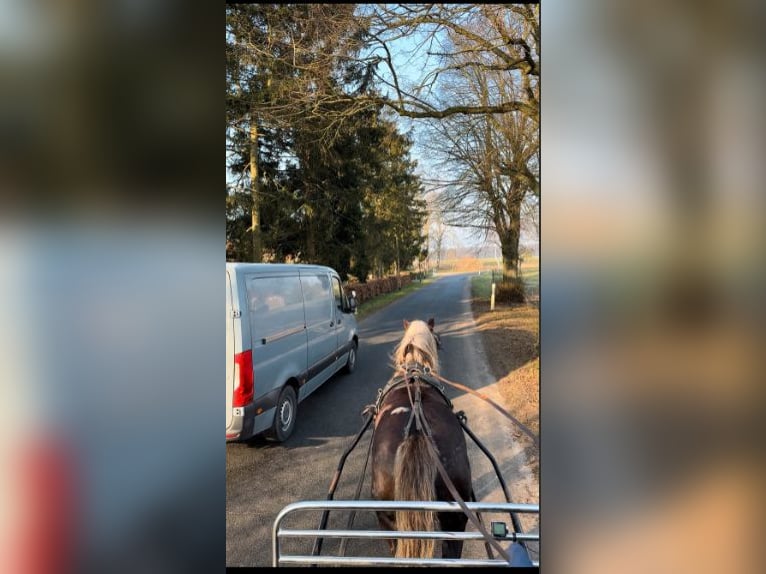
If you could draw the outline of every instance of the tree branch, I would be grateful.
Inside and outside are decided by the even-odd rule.
[[[440,119],[459,114],[469,115],[490,114],[501,114],[516,111],[520,111],[537,118],[538,112],[537,108],[521,101],[502,102],[498,104],[490,105],[459,105],[451,106],[441,109],[434,108],[429,110],[420,112],[404,108],[403,105],[398,105],[386,98],[373,98],[373,100],[391,108],[400,115],[412,118],[425,118]]]

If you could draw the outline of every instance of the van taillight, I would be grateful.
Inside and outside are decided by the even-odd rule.
[[[242,407],[247,405],[253,400],[254,392],[253,378],[252,357],[252,351],[248,350],[241,353],[235,354],[235,368],[234,372],[235,382],[235,386],[233,396],[233,407]]]
[[[26,492],[25,501],[25,517],[17,524],[21,537],[17,549],[19,560],[10,571],[28,574],[44,574],[56,572],[73,572],[75,532],[79,525],[75,523],[74,476],[73,462],[69,452],[52,444],[41,443],[30,448],[23,456],[20,467]]]

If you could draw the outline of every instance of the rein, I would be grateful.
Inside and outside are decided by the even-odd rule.
[[[539,438],[524,424],[486,395],[464,385],[446,379],[433,371],[429,367],[416,362],[409,362],[400,366],[400,371],[405,374],[394,378],[379,392],[374,408],[375,412],[379,412],[381,406],[389,392],[406,384],[414,379],[424,382],[437,390],[450,408],[454,410],[451,400],[447,397],[443,383],[473,395],[485,401],[513,423],[533,441],[535,447],[539,449]]]
[[[420,400],[420,385],[416,385],[417,393],[415,402],[410,391],[410,383],[421,380],[438,390],[448,405],[454,412],[454,407],[445,392],[444,386],[441,382],[474,395],[488,403],[514,423],[531,438],[535,446],[539,449],[539,440],[528,428],[486,395],[463,385],[447,380],[431,370],[428,366],[416,362],[403,364],[400,368],[406,374],[390,381],[383,390],[379,392],[377,406],[381,405],[387,393],[406,384],[408,389],[411,407],[410,419],[405,427],[404,437],[408,437],[414,417],[418,430],[425,429],[429,448],[434,456],[439,473],[456,501],[460,504],[465,514],[475,522],[475,520],[463,503],[441,463],[428,424],[422,411]],[[489,459],[497,475],[507,502],[510,502],[510,495],[497,463],[491,454],[468,427],[464,411],[459,411],[456,415],[463,429]],[[516,515],[511,512],[511,519],[515,532],[521,532],[521,526]],[[491,541],[487,532],[479,527],[485,538],[485,544]],[[507,559],[506,554],[501,551],[501,555]]]
[[[539,440],[529,428],[501,407],[486,395],[463,385],[448,380],[435,373],[434,375],[437,379],[453,387],[470,393],[484,400],[505,416],[515,424],[526,434],[531,438],[535,445],[539,450]]]
[[[412,409],[410,419],[405,427],[405,439],[409,434],[413,417],[417,428],[427,439],[426,443],[431,454],[440,476],[450,492],[454,501],[458,503],[462,510],[482,535],[487,543],[494,547],[501,557],[511,564],[511,559],[505,550],[489,533],[475,512],[468,508],[443,465],[440,459],[437,447],[434,443],[430,426],[423,412],[420,391],[420,385],[415,384],[419,377],[413,376],[405,379]],[[411,391],[411,386],[415,386],[415,397],[413,398]]]
[[[367,405],[362,414],[367,416],[362,428],[342,457],[330,486],[327,499],[332,501],[346,459],[379,412],[386,397],[391,391],[405,386],[412,409],[409,420],[405,426],[404,437],[408,438],[413,421],[416,426],[416,430],[428,438],[426,443],[441,477],[453,497],[465,514],[484,537],[488,555],[490,545],[510,564],[511,560],[507,552],[492,535],[488,533],[477,513],[467,507],[449,476],[440,459],[437,447],[434,443],[430,426],[423,412],[421,390],[424,383],[437,390],[448,406],[454,411],[453,404],[445,392],[444,383],[483,399],[520,428],[534,441],[535,446],[539,449],[539,439],[524,425],[487,396],[465,386],[448,380],[433,372],[429,366],[416,362],[400,364],[398,372],[403,374],[391,379],[384,388],[378,390],[378,395],[374,404]],[[507,501],[510,502],[509,494],[498,467],[496,461],[465,424],[465,414],[461,411],[456,415],[462,427],[491,461],[501,483]],[[377,424],[374,424],[362,475],[356,493],[356,499],[359,498]],[[323,538],[317,538],[311,555],[318,556],[321,552]],[[326,526],[329,512],[325,511],[320,521],[319,529],[323,530]],[[521,531],[517,518],[512,513],[511,517],[515,532]],[[348,529],[352,526],[355,513],[351,514],[348,523]],[[341,542],[341,556],[345,553],[345,538]]]

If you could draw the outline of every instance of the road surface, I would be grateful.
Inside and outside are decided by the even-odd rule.
[[[287,504],[303,500],[324,500],[340,457],[361,427],[363,407],[375,401],[378,389],[383,387],[392,375],[390,354],[403,335],[403,319],[434,319],[444,347],[440,350],[441,374],[448,379],[481,391],[501,403],[470,309],[470,274],[445,276],[365,318],[359,325],[360,343],[355,373],[336,375],[299,405],[297,424],[293,435],[285,443],[277,444],[262,439],[227,445],[226,562],[228,566],[272,566],[271,531],[276,514]],[[538,503],[538,487],[525,463],[523,447],[510,423],[480,399],[449,388],[448,393],[456,409],[466,412],[469,427],[496,457],[510,490],[513,502]],[[479,501],[504,502],[494,470],[482,453],[467,438],[475,493]],[[362,471],[369,435],[369,430],[347,460],[335,499],[353,499]],[[385,541],[351,540],[346,555],[361,556],[389,556]],[[286,527],[315,529],[318,525],[319,513],[308,512],[289,519]],[[289,554],[311,554],[311,544],[291,539],[282,546]],[[378,529],[373,512],[359,512],[354,528]],[[485,558],[483,545],[478,542],[466,542],[463,557]],[[348,515],[331,516],[330,526],[344,526]],[[524,531],[536,530],[537,520],[524,518]],[[369,498],[369,472],[368,468],[361,498]],[[333,553],[338,543],[326,541],[323,555]]]

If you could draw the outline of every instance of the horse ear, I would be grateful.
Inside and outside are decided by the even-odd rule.
[[[404,329],[407,330],[409,328],[410,324],[410,323],[407,319],[403,320]]]
[[[433,318],[429,318],[427,323],[430,329],[433,330],[434,326],[434,318],[432,317]]]

